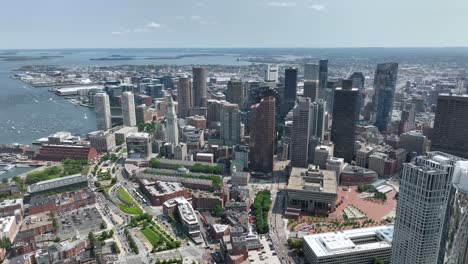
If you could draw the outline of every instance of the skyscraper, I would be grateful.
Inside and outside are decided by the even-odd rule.
[[[287,102],[293,102],[296,100],[297,90],[297,69],[295,68],[289,68],[285,69],[285,82],[284,101]]]
[[[226,95],[226,101],[230,102],[231,103],[236,104],[240,107],[238,108],[243,108],[245,100],[245,90],[244,83],[239,79],[232,78],[230,79],[232,80],[228,81]]]
[[[179,77],[177,86],[178,96],[178,115],[180,118],[184,118],[188,116],[190,107],[192,106],[192,91],[191,82],[189,78],[184,76],[185,77]]]
[[[265,72],[265,81],[270,82],[277,82],[278,80],[278,66],[267,65],[267,68]]]
[[[167,95],[166,99],[167,101],[167,105],[166,124],[167,138],[167,142],[172,143],[176,146],[179,142],[179,137],[177,120],[177,116],[175,113],[175,107],[173,102],[172,95]]]
[[[308,136],[318,138],[321,142],[324,138],[325,132],[325,121],[326,107],[326,103],[324,100],[320,99],[317,101],[312,103],[311,106],[311,111],[309,125],[310,135]]]
[[[309,98],[305,98],[299,100],[296,104],[293,110],[293,124],[291,142],[291,151],[290,155],[291,159],[291,165],[294,167],[308,167],[308,149],[310,133],[310,129],[309,125],[310,117],[311,103]]]
[[[129,92],[124,92],[122,95],[122,104],[123,124],[125,126],[136,126],[136,125],[135,102],[133,93]]]
[[[467,134],[468,130],[468,95],[460,95],[440,94],[438,98],[434,124],[432,143],[431,149],[441,151],[465,158],[468,158],[468,138]]]
[[[362,93],[365,86],[365,77],[362,72],[355,72],[348,78],[352,80],[352,84],[353,88],[358,88],[360,91]]]
[[[375,126],[381,131],[386,131],[388,125],[391,120],[392,113],[393,109],[394,97],[396,87],[398,68],[398,63],[383,63],[377,65],[374,78],[374,93],[373,102],[375,109]]]
[[[459,158],[440,152],[430,152],[425,156],[416,157],[411,163],[405,163],[400,181],[400,188],[396,212],[396,217],[393,238],[391,264],[402,264],[413,263],[417,264],[436,263],[438,259],[440,246],[440,240],[442,236],[446,209],[455,164]]]
[[[303,97],[305,97],[310,98],[311,102],[315,102],[318,98],[318,92],[319,88],[318,85],[319,85],[318,81],[314,80],[305,80],[304,83],[303,93]]]
[[[457,264],[466,264],[468,261],[468,184],[468,161],[458,161],[455,167],[447,205],[446,215],[441,239],[441,243],[438,263]]]
[[[319,84],[320,90],[323,90],[327,88],[328,76],[328,60],[320,60],[319,63]]]
[[[275,145],[275,98],[272,96],[266,96],[258,103],[251,106],[250,119],[250,146],[249,159],[250,163],[249,166],[251,170],[268,173],[273,170],[273,160]]]
[[[352,161],[354,153],[356,123],[358,119],[358,102],[359,92],[357,88],[352,88],[352,80],[343,80],[343,84],[341,88],[336,88],[334,94],[333,114],[331,136],[331,140],[335,143],[334,154],[335,157],[342,158],[349,163]]]
[[[317,64],[308,63],[304,65],[304,80],[309,80],[318,81],[319,77],[319,65]]]
[[[111,115],[109,97],[106,93],[97,93],[94,97],[94,102],[96,115],[97,129],[97,130],[101,130],[105,131],[109,130],[112,126],[111,119]]]
[[[192,89],[193,99],[192,103],[194,107],[204,107],[206,106],[207,94],[207,68],[205,67],[194,67],[193,70],[193,85]]]
[[[224,142],[224,145],[231,146],[240,143],[241,137],[241,127],[240,112],[239,108],[237,104],[226,103],[222,106],[220,120],[221,118],[221,138]]]

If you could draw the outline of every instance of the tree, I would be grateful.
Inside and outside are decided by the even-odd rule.
[[[220,217],[224,214],[224,210],[220,205],[216,205],[215,208],[214,206],[211,212],[214,217]]]
[[[60,242],[61,240],[62,239],[58,236],[56,236],[54,240],[54,242]]]
[[[101,229],[106,229],[107,227],[107,225],[105,221],[102,221],[101,225],[100,226]]]
[[[88,235],[88,241],[89,239],[91,243],[94,243],[95,241],[96,240],[94,235],[93,232],[89,232]]]
[[[8,179],[7,178],[3,178],[5,179],[2,179],[2,183],[7,184],[8,183]]]
[[[7,252],[8,251],[11,249],[11,245],[12,245],[10,240],[9,237],[5,236],[4,236],[0,238],[0,248],[4,248]]]
[[[384,261],[377,258],[374,258],[373,260],[373,264],[385,264]]]
[[[159,162],[157,159],[153,158],[151,160],[150,158],[149,164],[151,168],[160,168],[161,166],[160,160]]]

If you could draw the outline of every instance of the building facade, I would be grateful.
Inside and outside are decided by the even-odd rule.
[[[275,106],[275,98],[272,96],[267,96],[260,101],[259,103],[252,106],[250,114],[250,148],[249,159],[250,163],[249,165],[251,170],[267,173],[273,171],[273,159],[275,147],[275,113],[276,115]]]
[[[206,107],[207,93],[207,68],[205,67],[194,67],[193,70],[193,80],[192,93],[193,97],[192,103],[194,107]]]
[[[398,63],[383,63],[377,65],[374,78],[374,96],[373,101],[375,109],[375,126],[381,131],[386,131],[392,115],[394,99],[394,96],[396,88],[398,68]]]
[[[97,93],[94,97],[94,103],[96,115],[97,130],[102,130],[106,131],[110,129],[112,127],[111,120],[111,115],[109,97],[106,93]]]
[[[123,93],[122,94],[122,105],[123,125],[126,126],[136,126],[135,102],[134,96],[132,92],[125,92]]]

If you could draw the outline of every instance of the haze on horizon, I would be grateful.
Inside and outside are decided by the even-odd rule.
[[[398,0],[386,1],[364,0],[237,0],[233,1],[213,0],[176,0],[172,1],[150,0],[131,1],[127,0],[83,0],[79,1],[47,0],[40,1],[26,0],[4,1],[0,10],[0,33],[3,37],[0,43],[0,49],[91,48],[166,48],[229,47],[322,47],[326,48],[341,47],[461,47],[468,46],[468,37],[466,33],[468,1],[464,0]]]

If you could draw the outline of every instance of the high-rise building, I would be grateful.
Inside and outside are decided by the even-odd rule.
[[[408,151],[408,153],[414,152],[418,155],[423,155],[426,153],[428,144],[428,139],[421,132],[417,131],[410,131],[400,135],[399,142],[399,147],[400,147]]]
[[[296,100],[297,92],[297,77],[298,73],[297,72],[297,68],[289,68],[285,69],[285,82],[284,101],[287,102],[293,102]]]
[[[227,82],[226,101],[227,101],[231,103],[236,104],[240,107],[238,108],[243,108],[245,101],[245,90],[244,83],[241,81],[243,80],[231,78],[231,80]]]
[[[304,65],[304,80],[317,81],[318,81],[319,77],[319,66],[318,64],[308,63]]]
[[[193,70],[193,78],[192,95],[192,99],[193,97],[192,103],[194,107],[204,107],[206,106],[207,94],[207,68],[205,67],[194,67]]]
[[[127,148],[128,158],[133,159],[145,159],[149,158],[152,152],[151,141],[151,136],[147,133],[129,133],[125,139]]]
[[[308,149],[310,133],[310,127],[309,127],[311,104],[310,99],[306,98],[299,100],[296,104],[293,110],[293,125],[291,141],[291,151],[290,155],[291,159],[291,166],[296,167],[307,167],[308,163]]]
[[[458,161],[454,170],[452,183],[448,200],[443,232],[442,234],[439,258],[439,263],[456,264],[464,264],[468,263],[468,180],[468,161]]]
[[[391,264],[402,264],[413,263],[417,264],[430,263],[437,263],[438,259],[440,246],[444,225],[445,213],[451,185],[454,167],[459,158],[451,155],[440,152],[430,152],[425,156],[418,156],[410,163],[405,163],[400,181],[400,188],[396,212],[396,216],[392,246],[392,251]]]
[[[179,136],[178,129],[177,116],[175,112],[175,108],[174,103],[172,97],[172,95],[169,95],[165,98],[167,98],[167,105],[166,124],[167,138],[167,142],[172,143],[176,146],[179,142]]]
[[[320,60],[319,63],[319,84],[320,90],[323,90],[327,88],[328,76],[328,60]]]
[[[335,144],[334,155],[335,157],[344,158],[345,162],[351,163],[354,153],[356,123],[358,120],[358,102],[359,92],[357,88],[352,88],[352,80],[343,80],[343,84],[341,88],[336,88],[334,94],[333,114],[331,135],[331,139]]]
[[[178,96],[177,98],[178,102],[178,115],[180,118],[184,118],[188,116],[190,107],[192,106],[192,90],[190,78],[186,77],[179,77],[177,86]]]
[[[319,85],[318,81],[314,80],[305,80],[304,82],[303,93],[303,97],[306,97],[311,99],[311,102],[316,102],[314,101],[318,100],[318,92],[319,88],[318,85]]]
[[[467,134],[468,130],[468,119],[467,115],[468,111],[468,95],[460,95],[440,94],[438,98],[434,124],[432,143],[431,149],[441,151],[464,158],[468,158],[468,138]]]
[[[309,124],[310,136],[317,137],[321,142],[324,138],[325,132],[325,122],[326,106],[326,102],[323,100],[319,99],[319,100],[312,103],[311,106],[311,112]]]
[[[240,143],[241,139],[241,128],[240,111],[238,105],[236,104],[225,103],[221,110],[221,139],[223,139],[225,145],[231,146]]]
[[[265,81],[270,82],[277,82],[278,80],[278,66],[267,65],[267,68],[265,72]]]
[[[275,98],[272,96],[266,96],[258,103],[251,106],[250,119],[250,150],[249,154],[250,168],[252,171],[256,171],[268,173],[273,170],[273,160],[275,145],[275,116],[276,112],[275,107]]]
[[[375,109],[375,126],[381,131],[386,131],[392,115],[394,99],[394,96],[396,88],[398,68],[398,63],[383,63],[377,65],[374,78],[374,93],[373,102]]]
[[[126,92],[122,93],[122,106],[123,122],[124,126],[136,126],[136,125],[135,102],[133,93],[129,92]]]
[[[354,88],[358,88],[362,94],[363,90],[365,86],[365,77],[362,72],[355,72],[348,78],[352,80],[352,87]]]
[[[96,113],[97,130],[101,130],[105,131],[109,130],[112,126],[111,121],[111,115],[109,97],[106,93],[97,93],[94,98],[95,111]]]

